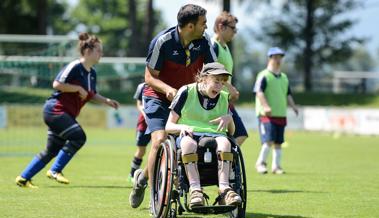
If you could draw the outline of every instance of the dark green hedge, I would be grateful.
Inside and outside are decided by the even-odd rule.
[[[371,94],[345,94],[311,93],[295,93],[294,96],[296,103],[300,105],[317,106],[330,106],[363,107],[379,108],[379,95]],[[38,103],[42,103],[51,95],[52,89],[18,88],[0,88],[0,104],[9,103],[18,103],[23,104]],[[116,99],[122,104],[135,104],[132,92],[102,92],[101,94],[104,96]],[[254,95],[251,93],[242,93],[237,104],[245,106],[253,106],[254,102]]]

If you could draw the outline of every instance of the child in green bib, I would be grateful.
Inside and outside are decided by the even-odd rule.
[[[177,144],[181,147],[182,153],[182,158],[190,185],[190,207],[203,206],[205,202],[200,182],[200,178],[197,166],[197,147],[199,139],[205,136],[214,138],[217,143],[218,163],[219,192],[224,196],[223,202],[227,205],[236,205],[240,204],[242,200],[240,196],[232,190],[229,184],[229,172],[232,158],[231,145],[226,134],[233,135],[235,128],[232,117],[229,112],[229,94],[223,90],[224,85],[228,80],[230,73],[226,71],[223,65],[218,63],[209,63],[204,66],[202,70],[198,75],[196,83],[190,84],[180,88],[170,107],[171,111],[166,126],[166,132],[173,134],[178,134]]]
[[[281,164],[282,150],[282,144],[284,141],[284,133],[287,122],[287,106],[290,106],[294,111],[297,116],[299,114],[298,109],[293,99],[288,79],[285,73],[281,72],[281,63],[285,53],[283,50],[277,47],[274,47],[269,49],[267,54],[268,60],[267,68],[259,73],[255,84],[254,91],[256,94],[256,112],[258,119],[259,130],[262,146],[256,164],[256,168],[258,173],[264,174],[268,173],[266,160],[272,147],[273,152],[272,163],[272,173],[277,174],[284,174]]]
[[[219,15],[216,18],[214,25],[214,30],[215,34],[212,40],[214,50],[217,56],[217,61],[225,66],[225,69],[233,75],[233,59],[232,54],[227,44],[232,41],[234,37],[237,32],[237,25],[238,19],[234,16],[228,12],[224,11]],[[229,92],[231,101],[230,108],[235,126],[236,131],[233,135],[238,145],[242,145],[247,138],[248,134],[245,126],[234,105],[234,104],[238,99],[240,94],[237,88],[233,86],[230,79],[225,85],[225,90]]]

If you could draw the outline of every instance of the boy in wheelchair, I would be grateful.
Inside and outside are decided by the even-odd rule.
[[[229,94],[222,90],[225,83],[231,74],[227,72],[222,64],[216,63],[210,63],[203,66],[202,70],[197,76],[197,82],[182,87],[178,92],[170,107],[171,111],[166,126],[166,132],[173,134],[180,134],[176,141],[182,152],[182,157],[190,187],[190,207],[203,206],[205,201],[200,182],[200,178],[197,163],[198,159],[197,150],[199,139],[205,136],[214,138],[217,143],[218,171],[218,182],[219,192],[222,197],[221,203],[227,205],[239,205],[242,201],[241,197],[229,186],[229,172],[233,156],[231,152],[231,144],[226,135],[233,135],[235,128],[232,117],[229,113]]]

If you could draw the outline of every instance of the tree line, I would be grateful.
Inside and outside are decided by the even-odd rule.
[[[239,0],[240,4],[246,5],[247,13],[258,13],[261,9],[265,10],[264,15],[259,22],[262,26],[258,32],[251,32],[251,36],[237,36],[234,44],[236,72],[235,73],[237,81],[241,86],[247,86],[241,72],[247,68],[253,75],[265,65],[264,51],[252,51],[248,45],[257,41],[270,47],[272,45],[283,47],[287,52],[288,58],[292,63],[287,65],[287,70],[302,78],[304,89],[308,91],[314,90],[313,82],[317,75],[332,71],[332,69],[369,71],[374,68],[374,61],[363,45],[367,39],[348,35],[349,31],[358,21],[345,16],[347,12],[363,7],[363,0],[301,0],[285,1],[280,6],[276,6],[276,11],[272,10],[275,0],[267,1],[253,0],[249,1]],[[162,19],[161,12],[153,7],[153,0],[106,0],[102,1],[88,0],[79,0],[77,4],[71,6],[67,1],[45,0],[36,0],[32,1],[24,0],[15,1],[11,0],[1,0],[0,5],[0,34],[53,34],[58,35],[86,31],[96,34],[101,38],[104,44],[104,56],[122,56],[144,57],[152,37],[166,26]],[[230,0],[213,0],[222,5],[224,10],[233,10]],[[211,21],[208,26],[212,26]]]

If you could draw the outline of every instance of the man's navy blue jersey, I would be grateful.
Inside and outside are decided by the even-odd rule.
[[[165,83],[176,89],[188,84],[195,82],[196,75],[202,68],[203,64],[217,61],[217,58],[213,50],[211,42],[208,36],[205,33],[202,38],[192,41],[185,49],[181,44],[177,25],[161,32],[151,41],[146,62],[147,66],[155,70],[160,71],[158,78]],[[167,101],[165,95],[156,91],[150,87],[147,87],[144,91],[144,96],[148,96]],[[186,63],[187,59],[186,50],[189,51],[190,64]]]
[[[78,116],[82,107],[96,94],[96,72],[92,67],[89,73],[80,62],[79,59],[71,62],[62,69],[54,80],[62,83],[66,83],[80,86],[89,93],[85,100],[82,100],[78,92],[63,92],[56,90],[48,100],[48,104],[52,106],[46,108],[50,110],[55,114],[67,113],[74,117]]]

